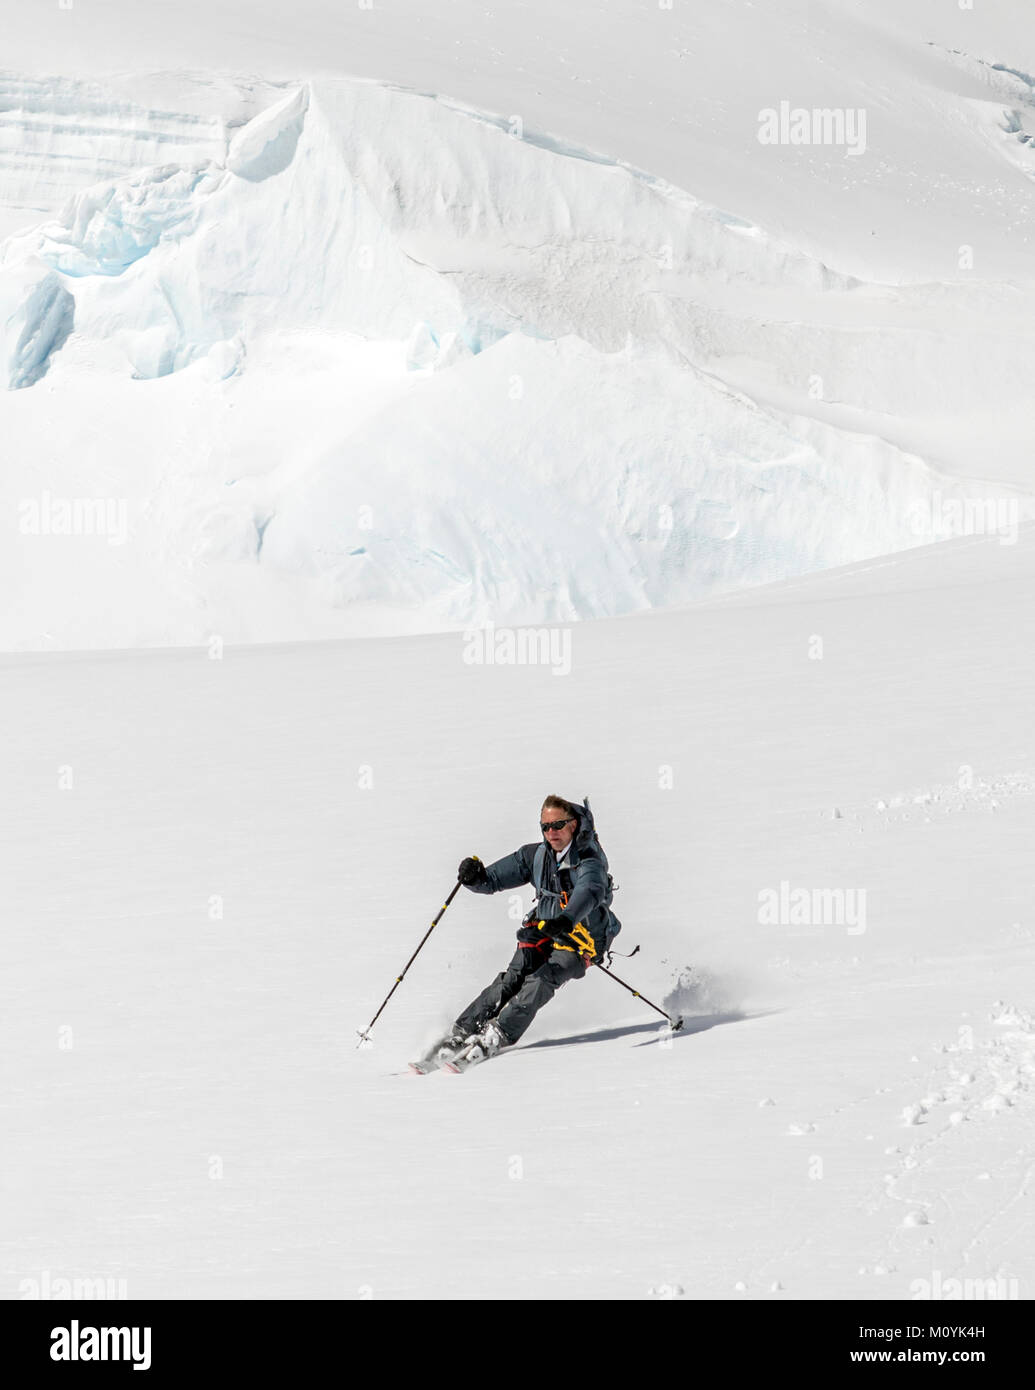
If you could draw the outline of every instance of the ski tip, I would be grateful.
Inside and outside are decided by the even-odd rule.
[[[676,1019],[672,1025],[672,1031],[677,1032],[681,1030],[684,1024],[684,1019],[680,1017]]]

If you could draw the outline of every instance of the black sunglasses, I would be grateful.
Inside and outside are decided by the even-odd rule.
[[[564,819],[547,822],[541,822],[541,829],[543,832],[550,831],[556,831],[561,829],[575,818],[569,817]]]

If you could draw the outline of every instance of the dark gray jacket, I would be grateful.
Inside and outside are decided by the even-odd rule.
[[[573,921],[585,924],[599,952],[603,951],[621,928],[621,924],[611,909],[613,886],[606,856],[596,837],[592,813],[587,799],[577,808],[579,824],[563,867],[558,871],[554,850],[544,841],[523,845],[513,853],[486,866],[486,882],[469,886],[476,893],[494,893],[528,884],[533,884],[537,897],[533,911],[527,915],[518,936],[519,942],[541,940],[541,935],[531,922],[565,913]],[[561,908],[561,891],[568,892],[567,906]]]

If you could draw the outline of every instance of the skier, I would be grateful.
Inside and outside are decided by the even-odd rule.
[[[544,801],[540,821],[542,842],[523,845],[516,852],[488,865],[473,857],[464,858],[458,869],[458,880],[475,893],[494,893],[531,883],[536,889],[536,900],[517,933],[517,948],[509,965],[458,1017],[449,1034],[433,1047],[415,1068],[426,1071],[443,1065],[462,1070],[519,1041],[538,1011],[566,981],[584,977],[589,961],[602,955],[622,926],[610,908],[614,888],[606,856],[597,839],[588,797],[581,806],[553,794]]]

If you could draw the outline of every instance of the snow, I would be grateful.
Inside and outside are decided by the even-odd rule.
[[[96,1],[88,7],[22,12],[8,28],[4,61],[13,73],[37,73],[45,60],[51,72],[117,80],[161,111],[175,110],[198,73],[288,82],[304,76],[355,76],[446,96],[478,110],[521,116],[527,126],[652,171],[667,180],[815,252],[853,256],[849,270],[874,278],[930,279],[936,265],[953,264],[960,239],[975,243],[989,278],[1029,274],[1031,213],[1030,152],[1010,130],[988,131],[975,123],[973,101],[1004,112],[1023,111],[1031,94],[1022,74],[1035,72],[1035,34],[1023,4],[977,5],[968,10],[942,0],[791,0],[775,9],[747,0],[715,0],[708,7],[573,0],[561,7],[483,4],[483,0],[453,0],[431,12],[423,0],[382,0],[368,10],[323,0],[297,0],[287,23],[280,0],[185,0],[173,7],[150,7],[145,18],[121,0]],[[757,140],[758,112],[785,99],[800,107],[868,109],[868,159],[850,159],[840,147],[764,146]],[[211,103],[190,93],[201,121],[212,119]],[[802,178],[807,179],[808,224],[802,217]],[[170,68],[187,78],[170,85]]]
[[[308,102],[308,91],[304,86],[280,99],[235,133],[228,146],[226,164],[229,170],[240,177],[253,181],[261,181],[278,173],[291,162],[302,130]]]
[[[52,269],[36,257],[26,257],[12,273],[0,278],[0,376],[9,390],[31,386],[45,371],[50,354],[61,346],[71,330],[75,302]]]
[[[1027,1296],[1035,1269],[1023,1211],[1030,1190],[1035,1048],[1029,849],[1035,821],[1030,740],[1031,532],[1016,547],[973,537],[666,612],[582,624],[574,633],[572,668],[465,664],[462,635],[174,651],[11,655],[1,659],[7,719],[20,738],[4,745],[4,781],[19,817],[8,822],[10,981],[1,1027],[9,1071],[5,1286],[42,1276],[125,1278],[129,1296],[434,1298],[477,1271],[484,1297],[559,1296],[575,1282],[592,1297],[728,1299],[940,1297],[949,1280],[999,1280]],[[544,791],[590,797],[620,887],[615,904],[624,924],[614,969],[656,1003],[688,1013],[680,1034],[598,973],[559,992],[517,1048],[462,1076],[408,1076],[404,1064],[500,969],[511,951],[516,895],[456,898],[375,1027],[370,1049],[355,1044],[442,902],[462,855],[500,856],[532,836]],[[798,887],[866,889],[866,925],[760,923],[760,894],[784,880]],[[973,773],[973,786],[1007,786],[995,815],[978,795],[935,798]]]
[[[923,1299],[1030,1296],[1035,984],[1029,860],[1035,810],[1032,661],[1035,30],[1021,1],[966,10],[940,0],[716,0],[705,6],[571,0],[562,7],[384,0],[369,10],[318,0],[180,0],[174,5],[18,6],[0,71],[0,572],[8,954],[0,1038],[8,1070],[1,1288],[10,1296],[104,1279],[134,1298],[432,1298],[471,1286],[486,1298]],[[590,797],[620,887],[617,973],[687,1023],[678,1033],[598,972],[560,992],[516,1048],[463,1076],[410,1077],[405,1066],[504,965],[529,893],[455,899],[362,1050],[355,1043],[449,891],[461,856],[496,857],[533,838],[544,792]]]
[[[376,611],[383,633],[465,628],[474,624],[571,621],[646,610],[896,551],[991,524],[1011,534],[1035,509],[1030,469],[1033,282],[939,266],[921,283],[885,284],[842,247],[829,262],[781,228],[775,210],[758,222],[662,174],[441,92],[327,73],[274,81],[192,73],[179,92],[170,73],[138,78],[11,80],[8,130],[39,141],[48,187],[68,193],[56,214],[14,233],[0,246],[0,295],[14,306],[3,422],[14,447],[0,490],[8,514],[40,495],[114,499],[132,518],[118,562],[120,602],[110,602],[112,558],[84,544],[42,547],[17,535],[9,562],[16,603],[0,613],[0,642],[10,650],[196,642],[215,632],[232,641],[355,635]],[[17,205],[30,170],[20,164],[0,182],[8,207]],[[86,157],[77,112],[102,132]],[[979,147],[1002,177],[997,151]]]

